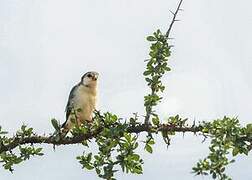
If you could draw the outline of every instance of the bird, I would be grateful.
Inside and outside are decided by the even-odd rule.
[[[85,122],[85,121],[91,123],[92,121],[92,115],[96,108],[97,96],[97,88],[99,73],[94,71],[89,71],[84,74],[81,78],[80,82],[73,87],[70,92],[65,110],[66,116],[66,121],[62,124],[61,128],[63,133],[66,134],[73,128],[75,124],[79,126]]]

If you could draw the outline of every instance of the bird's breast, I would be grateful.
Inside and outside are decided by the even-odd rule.
[[[92,118],[92,114],[95,109],[96,103],[96,93],[92,92],[89,89],[81,88],[76,92],[75,101],[75,109],[81,109],[80,113],[84,121],[85,120],[90,120],[90,122]]]

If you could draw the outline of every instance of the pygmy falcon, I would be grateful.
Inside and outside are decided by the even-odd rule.
[[[90,122],[92,122],[92,114],[96,107],[97,93],[97,83],[99,74],[97,72],[91,71],[86,73],[81,77],[81,81],[71,89],[66,107],[65,112],[66,110],[66,120],[62,125],[62,131],[66,133],[72,128],[73,128],[74,124],[80,125],[81,124],[85,121]]]

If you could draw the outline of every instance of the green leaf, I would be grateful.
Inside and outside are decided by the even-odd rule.
[[[252,124],[248,124],[247,123],[246,128],[247,133],[252,133]]]
[[[140,164],[138,167],[137,165],[134,169],[134,173],[138,174],[142,174],[142,168]]]
[[[38,148],[34,151],[37,153],[40,153],[42,150],[42,148]]]
[[[228,163],[234,163],[236,161],[233,159]]]
[[[153,151],[152,147],[148,144],[145,145],[145,150],[150,153],[154,152]]]
[[[155,143],[155,142],[153,138],[149,140],[148,143],[150,145],[156,144]]]
[[[152,118],[152,123],[155,125],[159,125],[160,122],[158,117],[157,116]]]
[[[88,140],[83,140],[82,142],[82,146],[83,144],[84,146],[89,147],[87,141]]]
[[[21,163],[23,160],[22,158],[18,158],[16,159],[15,159],[14,163],[17,164]]]
[[[8,132],[6,131],[0,131],[0,135],[8,134]]]
[[[89,170],[92,170],[94,167],[93,166],[89,164],[85,164],[85,168]]]
[[[128,133],[124,133],[124,136],[127,142],[131,142],[131,135]]]
[[[144,72],[143,75],[146,76],[150,75],[151,73],[152,72],[148,70]]]
[[[60,126],[57,120],[55,119],[51,119],[51,122],[53,126],[56,131],[60,131]]]
[[[232,152],[232,155],[235,156],[240,152],[240,149],[236,147],[235,147]]]
[[[157,39],[156,38],[152,36],[148,36],[146,39],[149,41],[157,41]]]
[[[171,68],[167,66],[163,68],[167,71],[171,71]]]
[[[139,161],[140,157],[138,154],[133,154],[132,157],[133,160],[138,161]]]
[[[92,158],[92,153],[89,153],[87,156],[87,161],[90,162]]]
[[[21,127],[21,129],[24,133],[25,131],[27,126],[23,124]]]

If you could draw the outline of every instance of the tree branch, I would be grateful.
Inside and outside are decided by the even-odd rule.
[[[56,141],[55,137],[51,136],[47,136],[33,135],[32,136],[23,138],[14,136],[12,139],[13,139],[9,144],[5,145],[0,145],[0,153],[4,152],[5,151],[9,151],[15,149],[17,146],[27,144],[44,144],[63,145],[76,144],[81,143],[85,140],[91,139],[96,137],[103,129],[104,128],[100,128],[95,131],[90,133],[85,134],[81,134],[77,136],[71,137],[66,137]],[[177,127],[173,125],[161,124],[158,126],[147,126],[144,124],[139,124],[141,125],[131,126],[127,128],[127,133],[133,133],[150,132],[155,133],[164,131],[177,132],[189,132],[196,133],[200,131],[201,131],[201,126],[189,127]]]
[[[181,10],[180,8],[183,1],[184,0],[180,0],[180,1],[176,9],[175,13],[174,13],[170,11],[173,15],[173,17],[168,29],[165,35],[166,41],[169,39],[169,36],[172,28],[175,22],[175,21],[179,21],[175,19],[177,18],[176,17],[177,15],[179,10]],[[149,124],[149,123],[153,107],[154,106],[146,106],[146,113],[144,122],[145,126],[147,126],[148,128]],[[151,87],[151,94],[149,95],[153,96],[155,95],[156,89],[153,87]],[[160,59],[157,59],[158,62],[160,62]]]
[[[174,14],[171,10],[170,12],[173,14],[173,17],[168,29],[165,36],[166,36],[167,40],[168,39],[172,28],[174,24],[174,22],[179,21],[177,20],[176,19],[177,15],[179,10],[182,10],[180,8],[183,1],[184,0],[180,0],[180,1]]]

